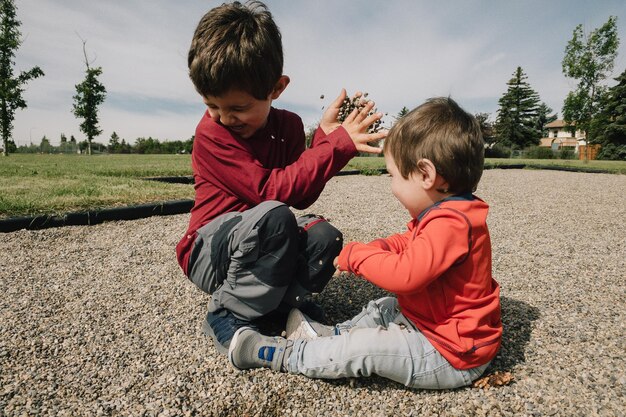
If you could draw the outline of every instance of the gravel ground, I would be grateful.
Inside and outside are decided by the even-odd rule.
[[[185,231],[189,215],[170,216],[92,226],[16,232],[0,235],[0,331],[0,415],[86,415],[345,416],[474,415],[505,416],[521,415],[622,416],[626,414],[625,326],[626,230],[626,176],[526,170],[486,170],[477,194],[489,202],[495,276],[502,286],[502,305],[505,330],[502,350],[488,372],[510,371],[516,379],[511,385],[486,389],[468,388],[439,392],[410,390],[381,378],[326,381],[262,370],[235,371],[200,332],[208,298],[185,279],[175,261],[174,246]],[[408,219],[404,210],[391,196],[388,177],[349,176],[332,179],[319,201],[309,210],[325,215],[344,232],[346,240],[368,240],[403,230]],[[367,301],[384,293],[355,277],[333,280],[319,298],[334,322],[356,314]]]

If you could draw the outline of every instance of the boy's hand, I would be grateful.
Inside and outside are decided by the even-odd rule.
[[[342,125],[348,133],[353,141],[357,150],[363,152],[378,154],[382,152],[382,149],[369,145],[368,142],[374,142],[387,136],[387,131],[385,130],[374,133],[367,133],[369,127],[375,122],[383,117],[383,113],[375,113],[368,115],[374,107],[375,103],[369,100],[361,109],[355,109],[344,121]]]
[[[375,104],[373,101],[367,101],[360,110],[356,109],[341,123],[337,120],[343,103],[347,96],[346,90],[342,89],[340,94],[329,106],[324,113],[320,122],[320,126],[326,135],[337,129],[339,126],[343,126],[355,144],[357,151],[378,154],[382,152],[380,148],[368,145],[368,142],[374,142],[387,136],[387,130],[380,131],[376,133],[367,133],[370,126],[383,117],[383,113],[376,113],[369,115]],[[353,97],[358,98],[362,96],[362,92],[357,92]]]
[[[326,135],[327,135],[334,131],[341,125],[338,121],[338,117],[341,106],[343,102],[347,95],[346,90],[342,89],[340,94],[335,101],[332,102],[323,114],[320,122],[320,126]]]

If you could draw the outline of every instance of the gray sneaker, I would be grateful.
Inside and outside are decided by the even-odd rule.
[[[262,335],[254,329],[249,327],[244,327],[237,330],[232,338],[228,352],[228,356],[229,360],[234,367],[238,369],[260,368],[265,367],[277,371],[285,371],[287,367],[282,364],[286,363],[291,353],[292,347],[292,342],[280,337],[271,337]]]
[[[294,308],[290,312],[287,319],[286,328],[286,336],[288,340],[302,339],[307,340],[311,340],[320,337],[327,337],[340,334],[338,330],[335,326],[330,326],[324,325],[313,320],[298,309]]]

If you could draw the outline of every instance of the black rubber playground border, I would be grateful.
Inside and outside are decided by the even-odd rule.
[[[58,216],[56,215],[47,215],[16,217],[0,220],[0,233],[12,232],[23,229],[34,230],[66,226],[79,226],[100,224],[107,221],[122,220],[133,220],[155,216],[189,213],[193,205],[193,200],[177,200],[158,203],[137,205],[79,212],[73,212]]]
[[[31,230],[36,230],[57,227],[94,225],[109,221],[133,220],[155,216],[172,215],[189,213],[193,205],[193,200],[176,200],[156,203],[67,213],[63,215],[46,215],[15,217],[0,220],[0,233],[12,232],[24,229]],[[524,169],[555,170],[572,172],[595,173],[613,173],[607,170],[579,167],[571,167],[525,164],[493,165],[485,165],[485,169]],[[178,177],[148,177],[143,180],[183,184],[194,184],[193,176]],[[388,173],[384,167],[377,169],[351,170],[340,171],[336,176],[355,175],[379,175]]]

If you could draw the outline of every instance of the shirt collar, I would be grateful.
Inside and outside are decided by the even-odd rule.
[[[458,194],[447,197],[435,203],[429,207],[423,210],[415,219],[419,222],[429,211],[445,202],[452,201],[472,201],[477,198],[471,193],[464,193],[462,194]]]

